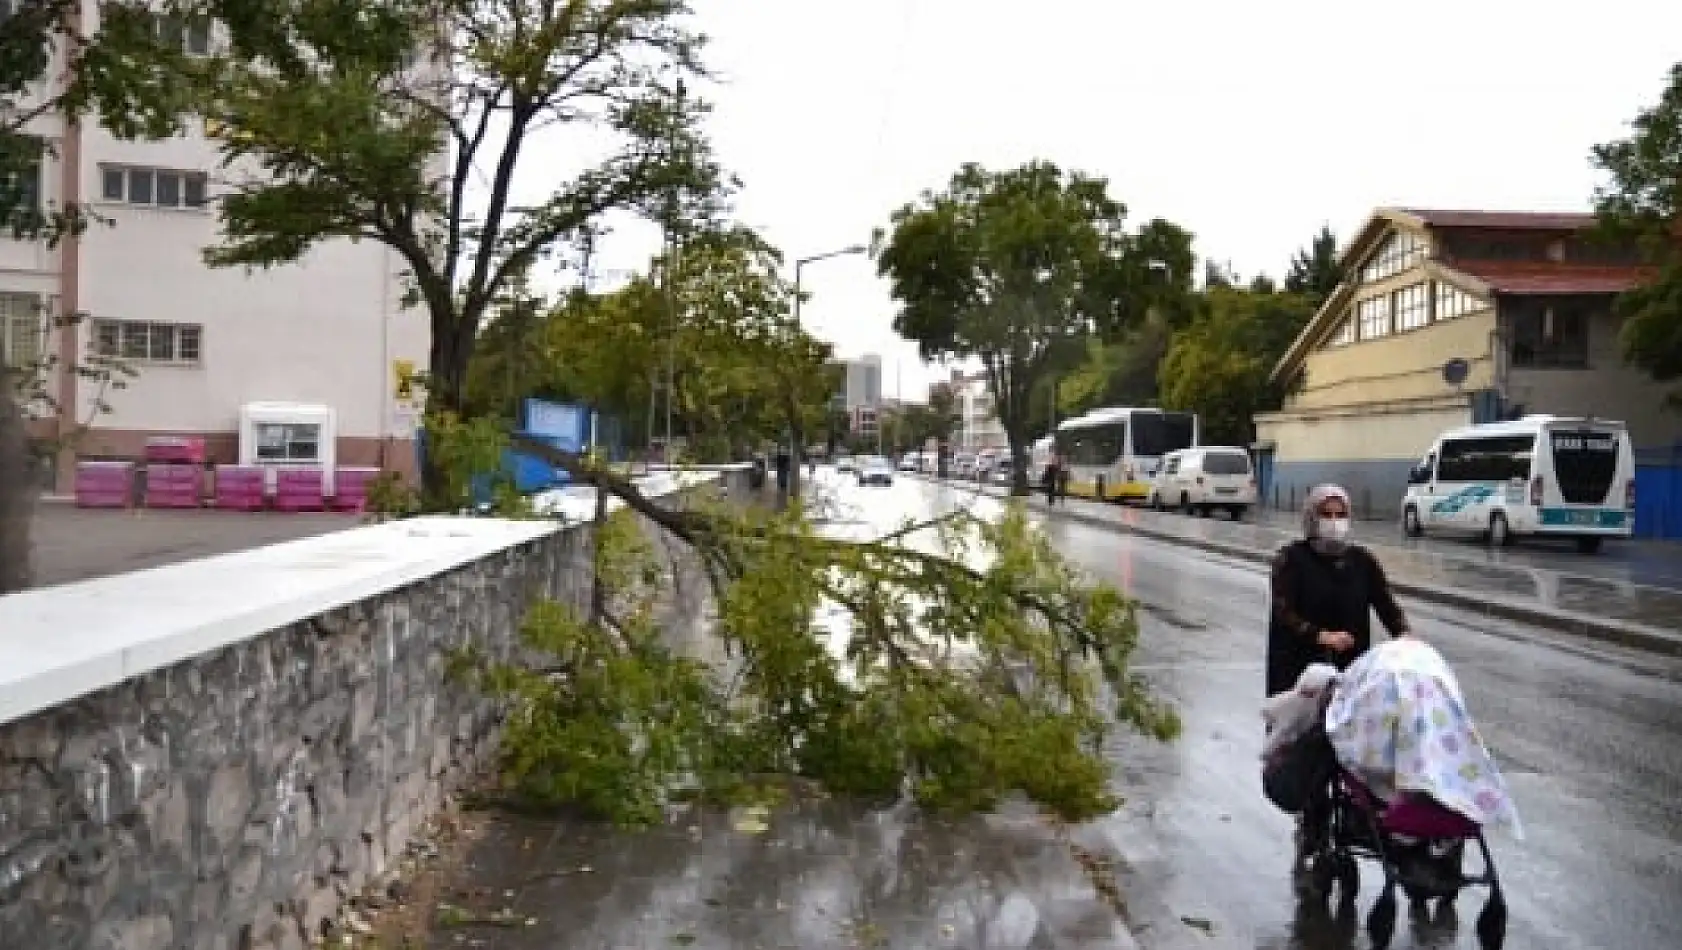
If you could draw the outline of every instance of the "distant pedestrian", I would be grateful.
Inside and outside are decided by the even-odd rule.
[[[789,489],[792,466],[792,458],[789,452],[785,450],[777,453],[775,461],[777,483],[779,492],[787,493]]]
[[[1050,457],[1042,472],[1042,487],[1045,492],[1049,505],[1057,505],[1066,487],[1066,480],[1067,476],[1064,468],[1062,456],[1054,452]]]

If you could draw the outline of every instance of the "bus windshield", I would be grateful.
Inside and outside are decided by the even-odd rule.
[[[1133,454],[1142,457],[1157,457],[1167,453],[1193,447],[1195,440],[1195,418],[1193,414],[1176,412],[1150,412],[1136,414],[1133,418]]]

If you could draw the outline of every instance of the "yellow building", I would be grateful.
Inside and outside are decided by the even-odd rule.
[[[1294,387],[1282,410],[1256,417],[1264,487],[1271,502],[1292,507],[1315,483],[1332,482],[1349,487],[1361,515],[1393,515],[1403,494],[1408,469],[1446,428],[1537,413],[1598,416],[1627,422],[1638,451],[1668,450],[1682,440],[1682,416],[1664,409],[1665,388],[1623,361],[1611,302],[1643,277],[1633,248],[1609,246],[1592,235],[1593,216],[1576,214],[1379,209],[1359,231],[1341,258],[1345,277],[1275,368],[1274,376]]]

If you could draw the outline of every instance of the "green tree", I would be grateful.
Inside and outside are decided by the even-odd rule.
[[[1142,319],[1155,297],[1187,279],[1172,269],[1185,261],[1166,260],[1157,247],[1182,231],[1157,221],[1136,235],[1126,231],[1124,206],[1107,195],[1107,182],[1041,161],[999,173],[971,164],[960,169],[944,192],[929,193],[893,214],[891,233],[877,236],[878,272],[890,279],[892,293],[901,308],[894,325],[901,335],[917,342],[924,357],[979,358],[1015,463],[1013,493],[1026,495],[1032,393],[1048,376],[1079,362],[1092,335],[1112,336]]]
[[[1298,251],[1292,260],[1284,284],[1284,289],[1290,293],[1305,294],[1317,302],[1322,301],[1334,291],[1342,279],[1336,236],[1328,226],[1323,226],[1307,248]]]
[[[707,107],[685,91],[685,80],[705,75],[699,56],[704,40],[688,27],[685,0],[607,0],[561,3],[521,0],[206,0],[205,8],[229,29],[230,53],[195,67],[192,76],[229,165],[258,168],[218,204],[224,240],[206,253],[212,266],[262,268],[292,263],[323,242],[341,239],[381,242],[395,251],[431,328],[427,389],[429,414],[459,413],[467,408],[467,376],[482,328],[511,284],[561,248],[584,243],[608,212],[636,212],[673,228],[712,216],[727,183],[697,129]],[[541,146],[568,138],[607,155],[534,199],[517,192],[518,182],[541,173],[552,151]],[[440,474],[429,466],[423,477],[430,490],[441,486]]]
[[[1593,147],[1592,161],[1609,179],[1595,192],[1595,206],[1608,241],[1636,241],[1656,270],[1651,280],[1619,296],[1614,309],[1624,322],[1621,337],[1627,359],[1663,383],[1682,379],[1682,255],[1678,235],[1682,235],[1682,63],[1674,66],[1657,103],[1637,113],[1630,136]],[[1672,406],[1682,407],[1682,389],[1670,396]]]
[[[1248,445],[1254,437],[1254,414],[1278,408],[1286,392],[1268,379],[1274,366],[1316,310],[1317,303],[1308,295],[1287,293],[1261,293],[1216,286],[1205,293],[1205,312],[1175,336],[1160,366],[1160,385],[1164,407],[1199,413],[1205,440],[1212,444]]]
[[[687,777],[703,791],[729,793],[756,776],[805,776],[838,793],[911,793],[931,807],[983,809],[1015,790],[1070,821],[1103,813],[1114,804],[1104,738],[1119,725],[1167,738],[1178,723],[1127,664],[1139,637],[1133,604],[1110,586],[1091,584],[1032,529],[1020,508],[996,525],[949,513],[873,541],[818,534],[796,497],[782,512],[725,509],[693,495],[664,505],[597,460],[514,435],[502,441],[551,462],[598,491],[594,577],[586,610],[547,604],[532,611],[524,628],[529,647],[554,661],[543,671],[462,655],[454,666],[515,703],[502,762],[513,787],[537,801],[573,803],[631,824],[654,820],[673,786]],[[481,330],[519,274],[593,234],[593,220],[615,208],[658,219],[682,248],[695,251],[722,178],[693,129],[699,113],[674,82],[700,68],[677,0],[362,0],[215,0],[209,5],[228,24],[233,54],[190,73],[217,122],[225,154],[263,169],[220,206],[227,240],[209,254],[218,266],[278,266],[333,238],[382,242],[402,256],[432,331],[429,421],[439,439],[427,504],[450,505],[475,460],[493,455],[498,420],[470,415],[468,372]],[[567,331],[546,342],[561,361],[574,365],[567,383],[603,401],[646,390],[647,370],[670,352],[651,326],[748,344],[727,363],[718,347],[697,345],[707,364],[693,371],[729,395],[750,384],[729,370],[750,360],[769,365],[785,419],[806,397],[780,373],[830,395],[834,381],[812,371],[827,355],[770,305],[708,307],[707,301],[769,276],[763,254],[738,247],[752,267],[730,264],[732,249],[698,263],[670,253],[630,292],[569,306]],[[731,675],[682,654],[656,631],[651,608],[669,593],[653,545],[639,542],[633,513],[689,550],[711,583],[717,609],[710,631],[726,648]],[[535,204],[516,203],[511,185],[527,146],[543,128],[608,130],[623,148]],[[453,43],[450,68],[404,68],[420,38],[440,32]],[[945,541],[973,538],[984,560],[969,561]],[[488,178],[482,209],[466,187],[481,171]],[[838,631],[819,611],[835,604],[851,619]],[[435,160],[440,141],[455,143],[450,172]],[[783,294],[767,283],[761,304]],[[609,495],[625,505],[609,516]]]
[[[101,31],[94,37],[83,36],[77,25],[82,5],[78,0],[18,0],[5,6],[0,21],[0,238],[54,245],[95,221],[85,207],[43,201],[41,185],[43,169],[53,154],[53,144],[32,132],[41,120],[54,116],[79,120],[93,119],[119,138],[162,137],[174,131],[183,100],[177,87],[166,81],[182,60],[180,51],[158,43],[157,17],[171,15],[138,2],[101,3]],[[30,529],[38,474],[35,463],[39,448],[30,444],[24,412],[29,403],[54,404],[45,377],[58,362],[56,355],[28,365],[0,363],[0,595],[30,585]],[[109,381],[114,367],[90,360],[88,364],[68,368],[84,376]]]

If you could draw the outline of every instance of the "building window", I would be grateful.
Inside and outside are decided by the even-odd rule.
[[[1429,321],[1429,302],[1426,283],[1420,283],[1396,291],[1393,295],[1394,328],[1397,333],[1416,329],[1426,326]]]
[[[1350,317],[1346,316],[1337,330],[1330,338],[1329,344],[1335,347],[1348,345],[1356,342],[1356,326],[1354,320]]]
[[[1435,286],[1435,312],[1434,319],[1438,322],[1455,318],[1474,311],[1485,309],[1486,305],[1480,300],[1452,285],[1444,282],[1437,282]]]
[[[1426,251],[1426,242],[1412,231],[1394,231],[1363,268],[1360,279],[1365,283],[1377,282],[1410,269],[1422,261]]]
[[[1359,339],[1364,340],[1374,339],[1389,335],[1391,331],[1390,326],[1389,297],[1385,295],[1360,300],[1356,305],[1355,313],[1359,334]]]
[[[5,164],[11,171],[0,171],[0,223],[10,224],[14,213],[22,219],[42,211],[42,193],[41,186],[43,166],[41,157],[43,149],[39,142],[32,142],[22,137],[12,140],[17,151],[6,156]],[[7,1],[0,0],[0,6]]]
[[[1519,311],[1512,318],[1512,366],[1522,368],[1549,369],[1588,369],[1589,331],[1589,313],[1583,309],[1548,306],[1537,309]]]
[[[35,295],[23,294],[0,294],[0,365],[18,369],[30,368],[38,365],[44,354],[45,312],[41,299]]]
[[[93,321],[93,347],[96,355],[127,361],[195,365],[202,361],[202,325],[192,324],[107,320]]]
[[[320,460],[321,427],[317,424],[289,423],[258,423],[254,427],[257,460],[264,462],[316,462]]]
[[[164,169],[102,165],[102,198],[106,201],[167,208],[202,208],[206,203],[207,175],[203,173]]]
[[[153,29],[163,45],[174,46],[190,56],[207,56],[210,51],[211,22],[204,17],[185,17],[178,15],[161,14],[153,17]]]

